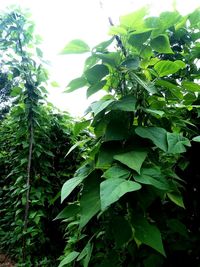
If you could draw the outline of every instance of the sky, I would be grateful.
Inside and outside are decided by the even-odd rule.
[[[151,15],[157,15],[163,11],[172,10],[174,0],[86,0],[0,0],[0,11],[4,10],[8,5],[16,4],[25,8],[29,8],[32,14],[32,18],[36,25],[36,33],[42,36],[43,40],[41,48],[44,53],[44,58],[51,62],[49,69],[51,81],[55,81],[61,86],[58,88],[49,88],[49,101],[62,110],[69,111],[74,117],[83,116],[84,112],[90,103],[98,99],[99,95],[98,93],[86,100],[86,90],[83,88],[69,94],[63,92],[68,83],[73,79],[81,76],[84,64],[85,55],[59,55],[59,53],[70,40],[77,39],[83,39],[91,48],[101,42],[110,38],[108,34],[109,27],[108,18],[110,16],[116,25],[120,16],[132,12],[145,5],[149,5],[151,10]],[[196,8],[200,6],[200,0],[176,0],[176,7],[183,15],[191,12]]]

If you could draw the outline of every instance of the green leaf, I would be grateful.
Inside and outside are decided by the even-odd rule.
[[[75,216],[80,210],[80,206],[75,204],[70,204],[72,205],[69,205],[65,208],[58,214],[54,220],[61,219],[65,219]]]
[[[106,143],[100,148],[98,157],[96,165],[96,168],[106,169],[109,168],[113,161],[113,156],[117,153],[119,153],[119,148],[113,145],[106,145]]]
[[[181,86],[182,84],[182,87],[189,91],[194,92],[200,92],[200,85],[196,83],[189,81],[182,81]]]
[[[76,251],[72,251],[74,252],[69,253],[60,263],[58,267],[62,267],[70,263],[77,258],[77,257],[80,253]]]
[[[167,147],[168,149],[167,142],[167,132],[164,128],[156,127],[138,127],[135,129],[136,135],[137,133],[140,137],[149,139],[158,147],[164,151],[167,152]]]
[[[190,14],[189,15],[189,20],[192,27],[194,27],[194,28],[199,26],[200,22],[200,8],[199,8],[195,10],[193,10],[195,11]]]
[[[125,60],[121,63],[121,66],[131,70],[137,70],[139,67],[139,62],[140,64],[139,57],[132,57],[134,58],[129,58]]]
[[[173,62],[169,60],[163,60],[159,61],[159,62],[155,64],[154,68],[156,72],[157,72],[160,77],[161,77],[176,73],[178,71],[183,68],[185,68],[185,63],[179,60]]]
[[[196,142],[200,142],[200,136],[197,136],[192,139],[192,140]]]
[[[171,50],[169,39],[167,35],[163,34],[160,35],[156,37],[157,38],[152,39],[150,44],[153,49],[157,52],[162,53],[171,53],[169,54],[173,53],[172,48]]]
[[[79,177],[75,177],[70,179],[66,181],[62,187],[61,192],[61,203],[65,200],[76,187],[83,181],[85,177],[83,176],[77,176]]]
[[[105,109],[112,103],[113,103],[114,100],[100,100],[100,101],[92,103],[91,106],[92,110],[94,113],[94,115],[96,115]]]
[[[102,80],[102,81],[96,83],[90,86],[87,90],[87,98],[91,96],[93,94],[97,92],[104,87],[107,81],[106,80]]]
[[[89,139],[83,139],[85,140],[81,140],[77,142],[69,149],[67,153],[64,157],[64,158],[68,156],[74,149],[81,145],[85,144],[88,140]]]
[[[156,168],[145,168],[141,169],[141,174],[139,175],[134,175],[134,177],[135,181],[136,181],[143,184],[151,185],[158,189],[168,191],[170,188],[168,183],[164,176],[161,172],[160,169],[155,167]]]
[[[84,130],[89,126],[91,121],[90,120],[86,120],[84,121],[76,122],[74,126],[74,135],[77,136],[80,132]]]
[[[165,253],[163,246],[161,235],[160,231],[159,230],[156,226],[149,223],[145,217],[139,216],[135,217],[133,217],[133,226],[135,230],[135,235],[136,239],[145,244],[151,247],[163,255],[166,256]]]
[[[168,198],[178,206],[183,207],[181,208],[185,208],[183,201],[183,199],[180,193],[176,192],[174,193],[167,193]]]
[[[117,160],[125,165],[139,173],[142,165],[147,155],[147,151],[141,150],[134,150],[136,151],[132,151],[124,153],[117,155],[114,156],[114,159]]]
[[[99,182],[95,176],[91,175],[92,176],[88,178],[84,185],[84,187],[80,201],[80,209],[81,207],[80,216],[80,228],[83,228],[95,214],[97,214],[98,211],[100,211],[100,195]]]
[[[121,178],[125,179],[129,177],[131,173],[130,170],[124,168],[124,167],[117,165],[110,167],[109,169],[104,172],[102,176],[108,179],[114,178],[118,179],[116,178]]]
[[[102,64],[98,64],[89,69],[85,71],[85,76],[87,80],[90,84],[94,84],[99,81],[107,75],[109,74],[109,70],[108,67]]]
[[[93,248],[93,244],[90,243],[92,242],[88,242],[84,248],[81,252],[77,259],[77,261],[79,261],[83,259],[84,257],[83,263],[83,267],[88,267],[88,265],[90,261],[91,256]]]
[[[136,29],[141,27],[144,23],[143,22],[145,15],[149,14],[148,13],[148,9],[145,7],[142,8],[136,11],[126,15],[120,17],[120,25],[125,27],[128,28]]]
[[[86,84],[87,86],[87,81],[84,77],[81,77],[74,79],[68,84],[66,88],[68,89],[64,92],[66,92],[69,93],[74,91],[85,86]]]
[[[112,35],[126,35],[127,34],[127,30],[123,27],[117,26],[111,26],[109,30],[109,34]]]
[[[102,59],[102,63],[104,64],[108,64],[112,67],[116,67],[120,64],[121,58],[120,53],[118,52],[110,52],[108,53],[100,54],[96,54],[97,57],[101,59]]]
[[[140,189],[141,187],[141,185],[135,182],[122,179],[111,178],[106,180],[100,184],[100,191],[101,205],[101,209],[104,210],[113,203],[117,201],[119,199],[125,194],[129,192],[135,191]]]
[[[159,115],[161,118],[165,113],[165,112],[160,110],[150,109],[145,109],[145,112],[149,113],[153,115]]]
[[[129,96],[126,96],[122,98],[117,101],[114,102],[111,107],[111,110],[118,110],[130,112],[131,111],[135,111],[136,109],[136,100],[135,96],[131,95],[127,95]]]
[[[181,17],[179,13],[178,12],[174,12],[166,11],[167,12],[162,12],[160,15],[160,21],[162,25],[163,29],[165,29],[169,28],[173,26],[179,21]]]
[[[77,39],[70,41],[64,48],[61,52],[60,54],[80,54],[85,53],[90,51],[90,49],[88,45],[83,41],[78,39]]]
[[[186,152],[186,150],[185,146],[191,146],[189,140],[181,135],[177,133],[171,133],[167,132],[168,151],[168,153],[176,154],[178,153],[182,153]]]
[[[128,39],[128,43],[132,45],[134,47],[139,51],[141,51],[142,47],[146,41],[147,41],[151,34],[151,30],[147,29],[149,30],[146,32],[139,33],[135,33],[133,32]]]
[[[60,86],[56,81],[52,81],[51,84],[52,87],[60,87]]]
[[[20,87],[14,87],[12,90],[10,95],[13,97],[15,97],[19,95],[20,95],[21,91],[22,93],[22,88]]]
[[[112,38],[106,41],[102,42],[93,48],[94,51],[97,52],[105,52],[107,47],[114,41],[114,37],[112,37]]]

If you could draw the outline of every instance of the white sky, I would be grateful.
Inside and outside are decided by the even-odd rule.
[[[161,12],[172,9],[173,0],[101,0],[103,4],[103,10],[100,6],[100,0],[10,0],[0,0],[0,10],[5,10],[6,6],[13,4],[17,4],[26,8],[31,8],[32,17],[36,24],[36,33],[42,36],[43,40],[42,50],[43,50],[45,59],[51,61],[50,74],[51,81],[56,81],[60,84],[60,88],[49,88],[49,100],[60,109],[69,111],[74,116],[82,116],[84,111],[92,100],[98,99],[98,93],[86,101],[85,89],[80,89],[73,93],[67,94],[62,92],[68,83],[73,79],[80,76],[82,73],[85,55],[66,55],[62,56],[58,54],[68,42],[73,39],[82,39],[92,47],[105,40],[109,39],[107,33],[109,27],[107,17],[112,17],[113,21],[117,21],[119,16],[133,11],[145,5],[149,4],[151,8],[152,14],[156,15]],[[192,11],[200,5],[200,0],[177,0],[176,3],[177,8],[182,14],[186,14]]]

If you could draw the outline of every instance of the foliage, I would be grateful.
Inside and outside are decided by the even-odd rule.
[[[177,266],[182,264],[177,259],[183,258],[183,264],[197,266],[200,229],[193,227],[193,222],[190,217],[191,210],[194,218],[196,212],[189,206],[200,204],[196,197],[188,199],[191,195],[186,189],[191,187],[187,170],[190,170],[189,154],[195,145],[192,140],[199,142],[199,95],[200,87],[199,83],[200,73],[197,63],[199,58],[200,36],[199,24],[200,12],[199,8],[187,16],[181,16],[177,11],[161,13],[159,17],[149,17],[147,8],[144,8],[133,13],[120,17],[120,25],[111,27],[110,32],[113,37],[91,49],[91,53],[85,63],[85,68],[82,76],[70,82],[67,88],[68,93],[87,85],[87,97],[103,89],[105,93],[103,98],[91,104],[87,111],[91,114],[90,125],[95,135],[95,141],[81,166],[75,173],[74,177],[66,181],[62,188],[61,199],[67,205],[58,217],[67,223],[66,239],[67,243],[64,255],[59,266],[96,266],[100,267],[113,266],[142,266],[146,267],[165,266]],[[88,52],[88,46],[80,40],[75,40],[66,45],[62,53],[67,54]],[[73,193],[73,202],[69,197]]]
[[[65,179],[72,175],[80,157],[75,149],[65,161],[65,156],[70,148],[79,137],[75,138],[73,134],[73,122],[68,113],[62,114],[56,111],[54,107],[46,102],[47,72],[42,65],[41,51],[36,45],[36,38],[33,32],[35,28],[26,15],[19,10],[15,10],[1,17],[1,34],[4,38],[0,44],[5,66],[9,67],[5,74],[9,83],[9,92],[15,99],[14,104],[7,115],[0,123],[0,173],[1,177],[0,204],[1,215],[0,220],[1,227],[0,232],[1,243],[0,248],[2,252],[7,253],[17,262],[18,266],[56,266],[56,260],[63,249],[62,234],[62,227],[59,227],[58,222],[53,220],[59,212],[59,189]]]

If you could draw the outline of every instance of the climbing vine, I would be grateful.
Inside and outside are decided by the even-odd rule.
[[[142,8],[136,12],[120,17],[120,24],[111,26],[110,33],[113,37],[91,49],[84,41],[76,39],[67,44],[63,50],[62,54],[81,53],[89,53],[82,76],[73,80],[68,84],[67,93],[87,86],[87,97],[103,89],[105,94],[100,100],[91,104],[87,111],[90,116],[88,123],[95,135],[93,144],[85,161],[72,178],[65,182],[61,191],[61,201],[67,205],[59,217],[67,222],[66,247],[65,252],[59,267],[66,266],[96,266],[100,267],[113,266],[137,266],[154,267],[179,265],[181,257],[185,263],[197,265],[198,260],[198,251],[197,253],[199,230],[193,226],[190,216],[187,189],[190,183],[187,171],[191,164],[188,153],[197,146],[200,139],[199,134],[199,94],[200,90],[199,79],[200,75],[198,61],[200,57],[199,51],[200,25],[200,9],[186,16],[181,16],[178,11],[164,12],[155,18],[148,15],[148,9]],[[193,197],[192,202],[196,203],[197,199]],[[195,214],[197,222],[200,215]],[[199,186],[195,186],[195,190],[199,191]],[[69,198],[73,195],[74,202]]]

